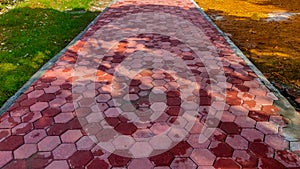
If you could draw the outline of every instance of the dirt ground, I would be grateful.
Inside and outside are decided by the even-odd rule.
[[[264,74],[271,82],[275,82],[279,84],[284,84],[294,89],[300,88],[300,0],[195,0],[199,5],[213,20],[234,42],[243,52]],[[269,18],[270,15],[278,15],[279,13],[292,16],[279,20],[273,21],[277,18]]]

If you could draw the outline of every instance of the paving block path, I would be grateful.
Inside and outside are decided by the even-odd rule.
[[[95,169],[118,168],[140,169],[195,168],[264,168],[268,169],[293,168],[300,168],[299,145],[297,138],[287,137],[283,129],[289,126],[288,121],[280,115],[280,108],[274,103],[279,99],[258,80],[259,78],[245,62],[230,47],[228,43],[189,0],[125,0],[113,3],[78,40],[64,52],[56,62],[37,80],[32,84],[0,118],[0,168],[6,169],[27,168],[45,168],[49,169],[82,168]]]

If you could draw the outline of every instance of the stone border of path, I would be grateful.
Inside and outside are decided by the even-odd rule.
[[[213,26],[226,41],[234,52],[238,56],[244,60],[244,61],[258,77],[258,80],[266,86],[270,91],[274,93],[278,100],[274,101],[274,105],[279,108],[282,115],[289,120],[289,127],[285,128],[285,133],[289,133],[285,136],[288,138],[295,138],[300,139],[300,134],[295,134],[295,130],[299,129],[300,121],[296,121],[300,118],[300,116],[294,108],[288,101],[266,78],[262,73],[242,52],[230,39],[221,29],[214,24],[214,23],[198,5],[194,0],[190,0],[207,21]],[[78,35],[62,50],[45,64],[26,82],[24,86],[17,91],[12,97],[8,99],[0,109],[0,115],[6,111],[7,111],[10,106],[12,106],[19,97],[38,79],[43,75],[45,71],[49,69],[67,50],[71,46],[78,40],[82,37],[82,36],[88,29],[94,25],[94,24],[102,15],[108,8],[107,6],[79,35]],[[294,141],[293,139],[289,141]]]

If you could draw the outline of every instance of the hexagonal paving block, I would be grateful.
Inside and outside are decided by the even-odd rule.
[[[70,121],[70,120],[74,118],[74,117],[73,113],[61,113],[59,114],[54,117],[54,121],[57,123],[66,123]]]
[[[90,150],[94,147],[96,143],[93,141],[91,137],[93,136],[84,136],[80,138],[76,143],[77,149],[80,150]]]
[[[42,90],[35,90],[31,92],[27,95],[28,97],[29,98],[37,98],[43,95],[44,93],[44,91]]]
[[[128,169],[132,169],[145,168],[149,168],[149,169],[154,167],[154,164],[149,161],[149,159],[145,158],[142,158],[138,159],[134,159],[129,163],[128,168]]]
[[[0,158],[1,156],[0,161],[0,167],[2,167],[13,159],[12,152],[10,151],[0,151]]]
[[[66,131],[63,135],[62,133],[61,138],[62,142],[67,143],[75,143],[81,136],[82,138],[82,134],[80,130],[70,130]]]
[[[148,156],[152,153],[153,149],[148,142],[135,142],[132,146],[129,151],[130,151],[135,158],[141,158],[150,157]]]
[[[137,131],[132,134],[133,138],[137,141],[146,141],[154,136],[154,135],[151,130],[147,129],[137,129]]]
[[[101,94],[97,96],[96,99],[97,102],[106,102],[110,100],[111,98],[110,94]]]
[[[210,151],[214,153],[217,157],[231,157],[233,152],[233,148],[226,143],[218,141],[213,141],[210,145]]]
[[[61,106],[61,111],[64,112],[73,112],[75,108],[73,103],[67,103]]]
[[[164,135],[158,135],[153,137],[152,137],[150,141],[149,142],[151,146],[155,149],[167,149],[172,145],[172,141],[168,136]]]
[[[56,108],[60,107],[66,103],[66,100],[63,98],[57,98],[49,102],[50,107],[52,108]]]
[[[127,123],[121,122],[116,128],[115,126],[115,130],[121,133],[122,134],[126,135],[130,135],[134,133],[137,129],[137,127],[132,123]]]
[[[257,122],[256,128],[260,131],[264,133],[265,134],[277,134],[278,132],[278,125],[275,124],[270,122]]]
[[[39,151],[51,151],[61,143],[59,136],[48,136],[46,137],[38,143],[38,147]]]
[[[17,159],[23,159],[28,158],[39,150],[37,150],[37,145],[35,144],[23,144],[23,145],[19,147],[19,148],[14,151],[14,158]]]
[[[246,116],[239,116],[238,118],[237,116],[234,122],[239,126],[245,128],[253,128],[255,126],[256,122],[256,121]]]
[[[235,150],[232,157],[234,161],[235,160],[240,164],[241,164],[242,167],[247,168],[253,168],[257,167],[258,162],[258,158],[257,157],[256,158],[254,154],[247,150]]]
[[[45,137],[46,137],[46,131],[42,129],[38,129],[40,130],[34,130],[24,136],[24,139],[25,143],[36,143],[38,142]]]
[[[266,135],[265,138],[265,143],[272,147],[273,148],[277,150],[283,150],[288,148],[289,144],[284,138],[285,137],[282,137],[278,135]]]
[[[125,167],[131,159],[127,157],[123,157],[115,154],[111,154],[108,158],[109,163],[114,167]]]
[[[102,159],[98,158],[94,158],[87,166],[87,169],[96,169],[100,167],[101,165],[101,168],[105,169],[109,169],[110,168],[107,162]]]
[[[245,128],[246,129],[242,129],[241,136],[245,137],[247,140],[252,142],[255,141],[263,141],[264,135],[264,134],[259,131],[255,129],[251,129]]]
[[[299,167],[300,165],[300,160],[299,156],[298,156],[290,151],[288,150],[280,150],[275,153],[275,159],[284,165],[284,166],[289,167]]]
[[[168,135],[168,137],[172,140],[176,142],[180,142],[181,141],[187,136],[188,132],[183,128],[176,128],[174,127],[170,129],[167,135]]]
[[[230,122],[222,122],[220,125],[220,129],[221,129],[227,133],[230,134],[239,134],[241,130],[241,129],[236,123]]]
[[[53,158],[56,159],[68,159],[75,151],[76,153],[76,148],[74,144],[61,144],[51,152],[53,152]]]
[[[162,112],[167,108],[166,104],[163,102],[154,102],[150,107],[153,111]]]
[[[57,161],[55,160],[51,162],[45,169],[59,169],[57,168],[62,169],[69,169],[69,166],[66,160],[61,160]]]
[[[24,135],[29,131],[33,129],[32,123],[21,123],[19,124],[13,128],[12,129],[12,133],[15,135]],[[4,136],[0,134],[0,136],[3,136],[1,137],[0,138],[2,138],[3,140]],[[1,134],[1,129],[0,132]]]
[[[149,158],[151,162],[152,162],[156,165],[155,166],[159,167],[157,166],[170,166],[174,158],[175,158],[173,154],[167,151],[168,152],[165,152],[161,154],[153,156]],[[165,160],[160,160],[163,159]]]
[[[193,150],[193,149],[189,143],[185,141],[180,141],[182,142],[176,143],[176,142],[172,144],[173,145],[171,146],[176,145],[170,149],[169,152],[170,152],[176,157],[189,157],[191,154]]]
[[[206,149],[207,149],[211,142],[207,137],[203,142],[200,142],[199,139],[199,134],[190,134],[187,141],[193,148]]]
[[[247,116],[249,112],[249,110],[241,106],[231,106],[229,110],[231,112],[235,115],[238,116]]]
[[[22,136],[10,136],[8,137],[4,140],[0,142],[0,151],[10,151],[14,150],[18,147],[24,143],[23,138]]]
[[[263,157],[272,158],[274,154],[274,149],[265,144],[266,143],[260,142],[250,142],[249,146],[249,150],[251,150],[255,155],[259,157]]]
[[[239,169],[241,168],[240,165],[231,159],[219,158],[221,159],[217,159],[214,165],[215,168],[226,168],[235,169]]]
[[[213,165],[214,161],[215,161],[216,157],[213,153],[206,149],[194,149],[191,155],[192,160],[198,165],[202,166],[203,165]]]
[[[122,110],[118,108],[109,108],[103,113],[107,116],[105,117],[118,117],[122,112]]]
[[[69,159],[68,161],[70,165],[71,168],[82,168],[86,166],[93,158],[93,156],[91,152],[86,150],[79,150],[81,151],[76,151]]]
[[[47,102],[38,102],[36,103],[31,106],[30,105],[30,110],[34,112],[40,112],[47,108],[49,105]]]
[[[229,145],[235,149],[248,149],[248,141],[239,135],[229,135],[228,137],[227,135],[226,142],[226,143],[230,144]]]
[[[133,145],[135,141],[131,136],[122,135],[120,136],[119,136],[112,141],[114,142],[112,142],[117,150],[124,150],[128,149]]]
[[[191,159],[187,158],[175,158],[171,164],[171,166],[170,167],[174,169],[184,169],[182,168],[191,169],[196,169],[197,167],[197,166]]]

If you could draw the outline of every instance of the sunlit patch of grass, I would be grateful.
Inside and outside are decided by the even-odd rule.
[[[221,11],[228,15],[234,16],[241,17],[253,18],[254,20],[258,20],[261,18],[265,18],[269,15],[267,14],[275,11],[282,12],[286,11],[282,9],[272,5],[267,5],[261,6],[263,5],[257,5],[259,4],[268,2],[270,0],[203,0],[196,0],[197,3],[205,10],[210,10]]]

